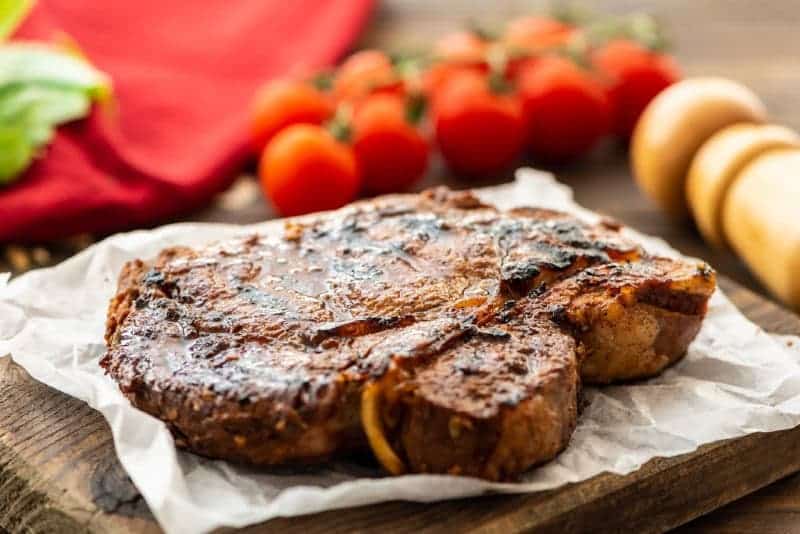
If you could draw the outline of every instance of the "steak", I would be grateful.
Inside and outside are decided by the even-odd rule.
[[[336,212],[288,220],[281,235],[253,235],[195,249],[177,247],[164,250],[153,260],[126,263],[109,307],[106,336],[108,350],[100,363],[134,405],[166,422],[179,445],[202,455],[256,465],[320,462],[341,454],[370,448],[389,473],[422,472],[462,474],[497,480],[512,479],[533,465],[547,461],[565,447],[574,428],[581,382],[604,383],[653,376],[681,357],[699,329],[715,284],[713,271],[703,264],[649,256],[610,224],[589,225],[561,212],[529,208],[504,212],[484,204],[471,194],[439,188],[416,195],[393,195],[357,203]]]

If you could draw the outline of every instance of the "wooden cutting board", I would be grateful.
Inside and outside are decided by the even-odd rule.
[[[373,528],[421,532],[481,531],[508,534],[525,531],[558,532],[663,532],[743,496],[800,469],[800,427],[786,431],[757,434],[708,445],[692,453],[678,457],[652,460],[637,472],[624,476],[606,474],[556,490],[532,495],[504,495],[425,504],[397,502],[272,521],[248,528],[247,532],[301,532],[305,534],[355,531]],[[109,428],[100,414],[83,403],[32,380],[23,369],[7,358],[0,360],[0,526],[12,532],[156,532],[160,531],[148,508],[116,458]],[[752,320],[771,332],[800,334],[800,318],[724,278],[719,282],[733,301]]]

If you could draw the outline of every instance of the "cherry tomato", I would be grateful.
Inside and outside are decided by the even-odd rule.
[[[348,146],[338,141],[322,127],[314,125],[299,124],[290,126],[277,134],[267,146],[260,160],[259,173],[262,190],[282,215],[291,216],[338,208],[355,199],[361,185],[357,164],[352,149]]]
[[[376,91],[385,91],[396,92],[401,88],[402,83],[394,69],[391,60],[384,52],[377,50],[364,50],[355,53],[348,58],[340,65],[334,81],[333,90],[336,97],[341,100],[357,101]]]
[[[488,65],[484,63],[474,63],[468,64],[441,62],[433,65],[424,72],[422,83],[422,88],[423,92],[432,101],[434,101],[445,85],[452,79],[466,72],[470,72],[480,74],[488,73]]]
[[[610,105],[602,86],[591,74],[568,59],[556,56],[543,58],[531,68],[520,74],[518,88],[527,127],[527,145],[532,154],[546,160],[563,160],[578,156],[590,150],[608,130],[610,118]]]
[[[483,63],[486,59],[486,54],[489,44],[475,33],[468,31],[461,31],[447,34],[434,44],[433,51],[434,57],[441,61],[460,63]]]
[[[353,149],[362,175],[364,190],[372,194],[381,194],[405,190],[424,175],[427,168],[429,149],[428,143],[420,133],[406,118],[406,104],[405,99],[396,95],[378,94],[370,97],[357,109],[353,121]]]
[[[592,64],[605,78],[613,112],[613,128],[616,133],[626,139],[630,137],[637,121],[646,106],[660,91],[680,79],[680,72],[677,64],[671,56],[653,52],[633,41],[619,39],[609,42],[592,53]]]
[[[506,70],[506,75],[508,79],[516,82],[521,72],[528,69],[539,59],[538,55],[549,50],[565,46],[576,34],[579,30],[574,27],[552,18],[541,16],[527,16],[512,20],[507,26],[502,39],[509,55]]]
[[[531,53],[538,53],[546,50],[565,45],[577,30],[574,27],[549,17],[537,16],[527,16],[512,20],[507,26],[502,41],[511,50],[523,51]]]
[[[493,174],[506,168],[519,157],[524,137],[524,124],[519,102],[511,95],[492,92],[487,76],[472,72],[464,72],[455,77],[446,84],[434,103],[433,112],[437,143],[446,162],[454,171],[467,175]]]
[[[448,34],[434,44],[434,56],[438,61],[431,66],[424,72],[422,80],[422,89],[425,94],[432,98],[452,77],[465,71],[470,71],[480,73],[485,73],[489,71],[489,66],[486,60],[489,43],[473,32],[467,31],[463,31]]]
[[[251,143],[256,153],[261,153],[272,137],[282,129],[290,125],[299,123],[320,124],[332,117],[334,110],[333,104],[328,96],[307,83],[289,80],[280,80],[267,83],[257,94],[254,100],[251,116]]]

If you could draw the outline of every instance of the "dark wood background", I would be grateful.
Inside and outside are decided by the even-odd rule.
[[[736,79],[754,89],[764,100],[774,121],[800,129],[800,1],[706,0],[640,1],[624,0],[580,4],[599,13],[623,13],[633,10],[643,10],[653,13],[667,25],[675,53],[687,75],[719,75]],[[578,201],[586,206],[610,215],[646,233],[662,236],[682,252],[705,259],[722,273],[759,293],[766,295],[739,260],[729,252],[708,249],[690,223],[673,223],[637,192],[629,173],[625,147],[609,142],[582,161],[553,170],[561,180],[573,187]],[[489,28],[497,27],[513,15],[546,9],[547,3],[526,1],[393,0],[381,2],[359,46],[375,46],[399,52],[421,50],[437,36],[471,20]],[[685,526],[680,530],[711,532],[786,532],[800,530],[800,475],[794,475]],[[251,177],[245,176],[208,208],[183,220],[243,222],[260,221],[275,215],[260,197],[256,183]],[[77,236],[71,240],[37,246],[3,246],[0,255],[0,271],[19,272],[58,261],[91,243],[97,236]],[[448,175],[439,165],[435,165],[421,187],[442,183],[461,188],[487,183],[466,183]],[[510,180],[510,174],[494,181]]]

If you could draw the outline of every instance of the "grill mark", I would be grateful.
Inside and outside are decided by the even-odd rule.
[[[394,328],[403,328],[411,325],[416,322],[416,318],[410,315],[399,317],[370,317],[332,323],[325,323],[316,328],[310,338],[308,342],[314,345],[319,345],[325,340],[334,337],[342,337],[346,338],[363,336],[383,331]]]

